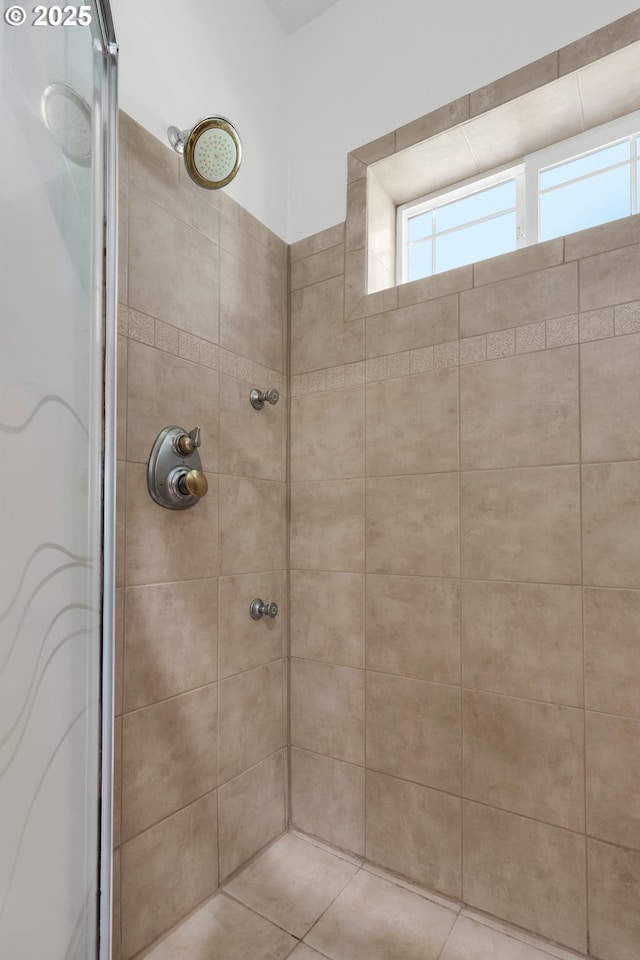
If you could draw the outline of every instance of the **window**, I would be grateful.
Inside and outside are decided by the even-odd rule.
[[[522,246],[561,236],[638,212],[638,195],[640,191],[640,166],[638,155],[640,148],[640,114],[635,114],[559,143],[526,157],[519,165],[468,181],[457,187],[398,207],[398,282],[403,283],[507,252]]]

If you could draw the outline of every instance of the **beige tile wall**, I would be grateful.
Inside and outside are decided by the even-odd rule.
[[[194,188],[175,155],[123,115],[120,163],[118,490],[114,866],[114,960],[138,956],[285,826],[290,758],[292,821],[301,829],[483,910],[604,960],[636,960],[640,950],[640,819],[637,811],[640,710],[640,379],[640,218],[636,217],[361,298],[365,270],[386,284],[389,209],[367,258],[366,165],[455,123],[546,82],[546,59],[350,155],[347,222],[299,242],[288,253],[283,243],[225,195]],[[154,505],[146,491],[145,463],[158,430],[171,422],[201,426],[209,496],[192,511],[175,515]],[[558,52],[561,75],[627,43],[638,16],[595,41]],[[253,624],[246,609],[254,595],[279,601],[282,615],[274,622]],[[247,403],[251,386],[280,388],[283,401],[256,414]],[[287,393],[291,393],[290,505],[286,498]],[[291,722],[287,739],[286,671],[291,652]],[[291,584],[290,637],[284,612]]]
[[[339,226],[292,245],[292,264],[291,493],[292,819],[296,826],[455,898],[602,960],[635,960],[640,953],[640,780],[640,218],[635,217],[387,291],[368,300],[370,315],[344,322],[342,278],[337,273],[344,250]]]
[[[188,181],[179,158],[125,116],[121,120],[119,329],[117,637],[114,960],[127,960],[142,951],[216,890],[219,883],[285,828],[286,819],[286,558],[285,471],[287,415],[287,254],[286,245],[222,193],[202,191]],[[201,458],[210,484],[206,498],[189,511],[170,512],[154,504],[146,489],[146,465],[155,436],[169,423],[202,430]],[[249,616],[249,602],[256,596],[280,604],[279,618],[255,623]],[[282,400],[257,412],[249,404],[249,390],[277,386]]]

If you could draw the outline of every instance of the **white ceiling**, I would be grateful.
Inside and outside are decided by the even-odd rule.
[[[263,0],[271,10],[288,34],[292,34],[324,12],[339,0]]]

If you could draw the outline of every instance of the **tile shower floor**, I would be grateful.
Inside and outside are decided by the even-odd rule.
[[[338,853],[294,832],[281,836],[148,954],[146,960],[365,960],[574,960],[580,956],[499,923],[398,879],[359,860]]]

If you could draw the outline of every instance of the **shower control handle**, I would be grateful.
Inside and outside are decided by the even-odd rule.
[[[201,445],[200,428],[197,426],[188,433],[181,434],[176,440],[176,447],[179,453],[186,457],[190,455]]]
[[[275,602],[265,603],[260,599],[256,597],[250,605],[250,615],[255,620],[260,620],[264,614],[271,619],[275,618],[278,612],[278,607]]]
[[[157,436],[150,455],[147,471],[147,485],[150,496],[159,505],[168,509],[181,510],[194,506],[208,492],[208,482],[203,470],[202,462],[198,450],[200,443],[200,428],[196,427],[190,432],[178,425],[173,425],[164,428]]]
[[[273,405],[277,403],[279,398],[279,393],[277,389],[273,388],[263,392],[255,388],[250,391],[250,402],[253,407],[258,410],[262,409],[266,401]]]
[[[194,469],[182,475],[178,481],[177,485],[181,493],[186,496],[193,496],[199,498],[205,496],[208,490],[208,482],[206,476],[200,470]]]

